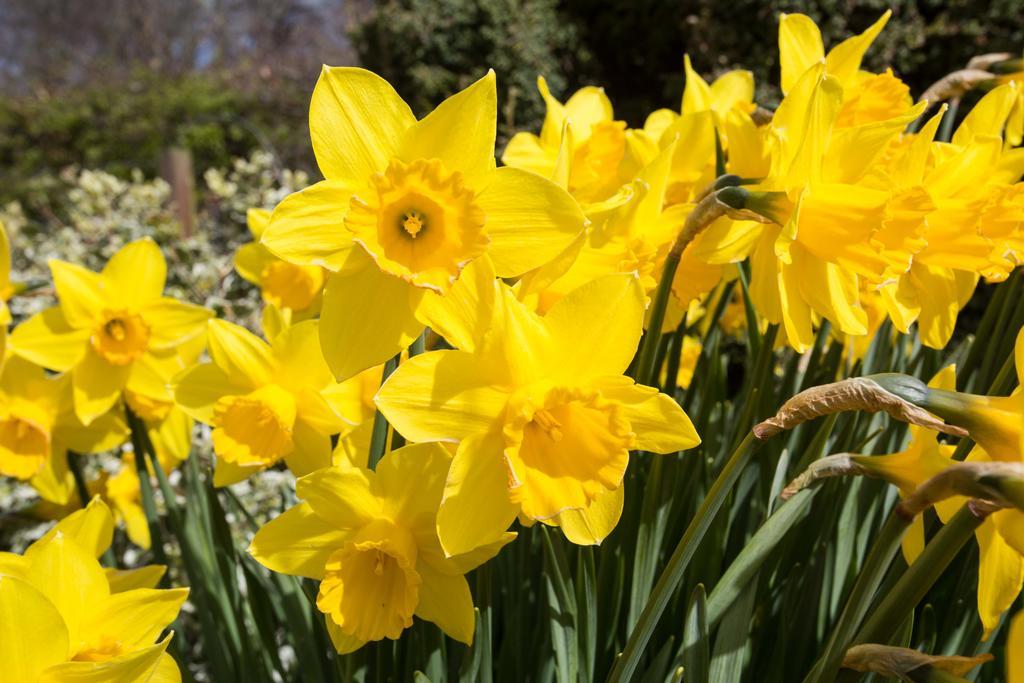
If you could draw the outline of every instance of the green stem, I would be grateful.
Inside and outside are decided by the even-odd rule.
[[[916,606],[925,596],[984,520],[976,515],[965,504],[925,547],[921,554],[900,578],[872,612],[849,646],[867,643],[886,644]],[[860,680],[861,674],[844,669],[836,680],[840,683],[849,683]]]
[[[661,331],[664,321],[672,284],[682,256],[671,251],[666,258],[662,275],[656,290],[646,331],[641,342],[635,378],[640,384],[651,385],[655,382],[657,369],[655,361],[660,343]]]
[[[820,659],[804,681],[808,683],[823,683],[834,681],[851,640],[871,606],[873,597],[878,590],[901,544],[902,537],[909,525],[909,521],[894,511],[879,533],[866,558],[844,608],[833,630]]]
[[[151,546],[156,561],[161,564],[167,564],[152,485],[146,463],[147,444],[148,438],[144,422],[126,405],[125,410],[127,420],[130,430],[130,439],[133,447],[135,464],[138,477],[143,509],[150,530]]]
[[[88,506],[91,499],[79,458],[82,457],[77,453],[67,450],[66,456],[68,467],[72,474],[81,505],[83,509]]]
[[[939,142],[949,142],[952,138],[955,119],[957,115],[960,103],[960,97],[952,98],[948,103],[948,108],[941,122],[935,139]]]
[[[379,410],[375,412],[371,442],[368,457],[368,466],[374,470],[386,451],[389,426],[382,413]],[[397,368],[399,360],[397,355],[385,363],[381,381],[382,385]]]
[[[632,680],[644,651],[661,616],[679,585],[686,569],[746,464],[753,449],[754,437],[749,433],[734,451],[708,493],[673,553],[652,592],[642,613],[608,679],[610,683],[620,683]]]

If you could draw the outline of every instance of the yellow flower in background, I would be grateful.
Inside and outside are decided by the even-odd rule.
[[[337,385],[320,352],[318,338],[318,320],[308,320],[283,329],[268,343],[239,326],[222,320],[211,320],[208,329],[208,344],[211,361],[193,367],[178,378],[175,390],[175,401],[186,414],[213,428],[212,440],[217,459],[214,478],[215,486],[225,486],[242,480],[283,460],[296,475],[300,476],[331,464],[331,435],[342,431],[347,424],[333,404]]]
[[[374,73],[357,68],[325,67],[314,91],[310,109],[310,126],[314,151],[325,180],[286,198],[275,210],[260,242],[281,258],[297,265],[325,267],[332,272],[325,288],[320,331],[323,354],[338,380],[383,362],[409,345],[423,331],[422,302],[449,289],[465,266],[487,253],[501,277],[516,277],[555,258],[582,232],[585,219],[575,201],[552,181],[514,167],[496,168],[494,155],[497,108],[494,72],[449,98],[419,122],[391,86]]]
[[[634,179],[640,170],[657,152],[657,138],[652,138],[643,131],[628,129],[624,121],[614,119],[613,106],[602,88],[587,86],[577,91],[563,104],[551,95],[546,81],[541,75],[536,83],[548,109],[539,136],[529,132],[517,132],[510,140],[502,156],[502,161],[505,165],[530,171],[561,183],[583,207],[588,216],[616,194],[622,186]]]
[[[703,348],[699,337],[686,334],[683,338],[679,366],[675,380],[675,386],[684,389],[689,388],[698,362]],[[662,374],[663,384],[667,384],[667,364],[665,370]]]
[[[113,256],[99,274],[74,264],[52,259],[49,263],[60,305],[38,313],[15,329],[10,340],[14,353],[45,368],[70,374],[76,415],[87,425],[111,409],[125,389],[144,395],[169,395],[160,365],[177,362],[178,347],[203,333],[207,319],[213,314],[209,310],[162,296],[166,277],[166,262],[157,245],[148,238],[127,244]]]
[[[961,123],[949,144],[932,141],[945,110],[939,112],[877,173],[876,185],[915,188],[926,194],[933,207],[924,220],[924,245],[915,253],[910,268],[897,278],[884,284],[881,291],[890,316],[897,329],[904,332],[917,321],[923,343],[933,348],[943,348],[953,333],[957,317],[975,289],[979,275],[1001,281],[1023,258],[1020,241],[1024,220],[1024,185],[1018,182],[1024,168],[1018,155],[1004,153],[1003,136],[1016,95],[1016,83],[997,87],[982,98]]]
[[[113,523],[111,512],[103,503],[95,499],[86,509],[69,516],[27,549],[23,556],[0,552],[0,661],[9,680],[20,682],[181,680],[177,664],[166,651],[171,635],[154,642],[176,617],[189,592],[187,588],[161,590],[149,587],[150,579],[161,575],[146,569],[119,575],[102,568],[97,559],[110,545]]]
[[[356,467],[323,468],[298,480],[295,493],[303,501],[264,525],[256,534],[249,551],[256,560],[273,571],[320,580],[317,608],[323,613],[329,634],[339,654],[351,652],[371,641],[397,638],[412,625],[413,615],[436,624],[452,638],[471,645],[475,625],[472,597],[464,574],[491,558],[516,535],[510,532],[499,536],[491,543],[455,556],[445,556],[437,537],[436,520],[452,456],[439,444],[416,444],[388,453],[373,471]]]
[[[872,74],[860,70],[861,63],[866,52],[885,26],[893,13],[888,9],[878,20],[862,33],[846,39],[825,53],[821,32],[812,19],[802,14],[781,14],[778,40],[781,66],[780,80],[782,92],[787,95],[798,83],[808,70],[822,63],[827,74],[836,80],[844,92],[840,119],[841,125],[854,125],[887,119],[902,114],[911,104],[909,89],[890,73]]]
[[[240,246],[235,253],[234,262],[235,269],[243,278],[259,287],[264,301],[274,306],[292,311],[296,322],[319,314],[322,298],[322,292],[326,277],[324,269],[318,266],[299,266],[276,257],[259,241],[271,216],[271,212],[263,209],[250,209],[247,213],[247,224],[254,241]]]
[[[7,361],[0,373],[0,474],[29,482],[44,499],[59,504],[65,504],[74,491],[74,483],[67,464],[67,450],[79,453],[92,453],[112,449],[123,443],[127,436],[127,427],[121,418],[109,412],[85,427],[78,419],[73,410],[69,377],[48,377],[43,369],[15,356]]]
[[[410,358],[385,382],[376,398],[377,406],[393,426],[411,442],[458,442],[438,517],[438,534],[447,554],[458,554],[498,539],[517,515],[559,526],[571,541],[583,544],[599,543],[614,527],[622,511],[622,484],[631,449],[667,454],[696,446],[700,441],[688,417],[671,398],[622,376],[638,346],[644,312],[643,293],[635,275],[604,276],[565,296],[541,317],[519,302],[509,287],[485,276],[479,289],[459,288],[451,293],[475,304],[453,303],[450,316],[438,312],[433,325],[464,350],[436,351]],[[476,313],[456,320],[468,307]]]

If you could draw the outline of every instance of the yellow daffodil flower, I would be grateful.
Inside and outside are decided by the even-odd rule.
[[[295,322],[317,315],[320,310],[323,288],[326,278],[326,271],[318,266],[303,266],[294,264],[276,257],[260,242],[264,230],[270,220],[271,212],[263,209],[250,209],[247,213],[247,224],[254,241],[240,246],[234,256],[234,268],[243,278],[259,287],[264,301],[278,308],[292,310]]]
[[[0,656],[7,678],[22,683],[69,681],[98,682],[102,681],[181,680],[177,664],[166,652],[171,635],[154,642],[175,618],[188,594],[187,588],[161,590],[148,587],[131,587],[139,575],[122,581],[103,569],[96,558],[110,545],[113,523],[110,512],[103,503],[95,499],[87,508],[67,518],[26,550],[24,557],[0,552]]]
[[[636,275],[604,276],[564,296],[542,318],[518,301],[507,285],[486,277],[471,299],[473,306],[453,306],[453,310],[474,309],[481,317],[439,318],[433,325],[464,350],[436,351],[413,357],[388,378],[375,399],[378,407],[393,426],[411,442],[459,442],[438,517],[438,534],[447,554],[458,554],[498,539],[517,515],[561,526],[568,539],[585,545],[600,542],[614,527],[621,512],[624,476],[631,449],[667,454],[696,446],[700,441],[688,417],[671,398],[622,375],[637,349],[644,313],[643,293]]]
[[[88,424],[111,409],[125,389],[144,395],[166,395],[167,388],[157,367],[168,359],[175,360],[178,346],[202,334],[207,320],[212,314],[209,310],[162,296],[166,275],[166,262],[157,245],[148,238],[127,244],[113,256],[99,274],[74,264],[52,259],[49,263],[60,305],[42,311],[17,327],[10,339],[15,354],[53,371],[70,373],[75,411],[84,424]]]
[[[845,93],[839,118],[841,125],[853,125],[886,119],[901,115],[910,105],[909,89],[889,71],[877,75],[860,71],[863,56],[885,26],[893,13],[888,9],[879,19],[861,34],[848,38],[835,46],[825,54],[821,31],[811,18],[801,14],[782,14],[780,18],[779,45],[782,92],[788,95],[807,71],[822,63],[827,74],[836,80]]]
[[[691,335],[685,335],[683,339],[680,361],[675,383],[679,388],[686,389],[690,386],[696,366],[701,354],[703,348],[699,338]]]
[[[628,129],[624,121],[615,120],[612,103],[601,88],[587,86],[577,91],[563,104],[553,97],[544,78],[539,76],[537,85],[548,109],[539,136],[529,132],[517,132],[510,140],[502,156],[502,162],[507,166],[520,168],[557,181],[560,155],[564,152],[565,176],[563,185],[590,216],[591,208],[597,207],[614,196],[622,186],[631,181],[657,151],[657,138],[652,139],[640,131]]]
[[[1024,168],[1018,156],[1003,154],[1003,134],[1017,92],[1015,83],[997,87],[980,100],[957,129],[950,143],[932,142],[944,110],[932,118],[916,136],[903,136],[909,139],[876,174],[877,187],[896,186],[924,193],[933,209],[922,217],[924,245],[915,252],[909,269],[881,287],[883,299],[896,328],[906,333],[911,323],[918,322],[923,343],[934,348],[944,348],[953,332],[958,314],[973,292],[979,276],[1001,281],[1024,257],[1020,247],[1021,231],[1024,226],[1024,185],[1018,182]]]
[[[783,16],[779,34],[785,97],[768,128],[769,173],[744,196],[745,207],[774,221],[775,226],[738,222],[724,230],[708,230],[699,256],[712,263],[735,261],[751,255],[751,295],[760,313],[770,322],[782,325],[788,343],[804,352],[813,341],[815,318],[827,318],[843,334],[866,335],[869,320],[859,301],[860,278],[876,284],[909,268],[913,254],[923,246],[924,215],[934,207],[919,187],[900,192],[873,186],[868,178],[889,143],[922,112],[924,104],[914,107],[904,89],[880,85],[859,71],[862,56],[887,19],[888,14],[862,34],[846,40],[824,56],[819,32],[811,20],[801,15]],[[877,85],[881,91],[899,90],[897,95],[881,103],[859,95]]]
[[[497,109],[494,72],[448,99],[420,121],[387,82],[365,69],[325,67],[314,91],[310,109],[310,126],[314,152],[325,180],[286,198],[275,210],[260,242],[279,257],[297,265],[324,267],[332,271],[325,288],[320,331],[324,357],[338,380],[388,360],[411,343],[423,331],[422,310],[424,299],[447,291],[467,264],[487,253],[502,277],[516,277],[557,257],[584,229],[584,216],[570,195],[546,178],[517,168],[495,168],[494,151]]]
[[[472,598],[464,574],[494,556],[516,534],[506,533],[492,543],[456,556],[446,556],[438,540],[435,521],[452,458],[440,444],[415,444],[388,453],[373,471],[357,467],[324,468],[297,480],[296,490],[301,502],[262,527],[255,536],[249,551],[256,560],[273,571],[320,580],[317,608],[324,614],[328,632],[339,654],[354,651],[367,642],[397,638],[412,625],[413,616],[433,622],[452,638],[468,644],[472,643],[475,622]]]
[[[74,483],[67,465],[67,452],[92,453],[113,449],[127,438],[127,428],[123,420],[113,413],[107,413],[84,427],[73,411],[70,377],[48,377],[43,369],[15,356],[7,362],[0,373],[0,474],[28,481],[44,499],[57,504],[65,504],[74,491]]]
[[[331,464],[330,435],[342,432],[346,423],[333,405],[331,393],[337,386],[319,351],[318,320],[308,320],[284,329],[268,343],[239,326],[222,320],[209,321],[208,344],[211,361],[193,367],[178,378],[175,390],[176,403],[191,417],[213,428],[212,440],[217,459],[214,478],[216,487],[235,483],[284,459],[297,477]]]

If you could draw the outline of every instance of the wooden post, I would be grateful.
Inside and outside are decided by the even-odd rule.
[[[165,149],[160,158],[160,175],[170,185],[172,206],[180,225],[182,238],[187,238],[195,235],[196,225],[195,206],[196,202],[195,196],[192,155],[188,149],[177,147]]]

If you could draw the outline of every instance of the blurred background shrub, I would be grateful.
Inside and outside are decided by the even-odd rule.
[[[514,129],[537,128],[544,111],[534,80],[543,72],[558,97],[590,82],[605,86],[615,104],[617,116],[636,126],[655,107],[677,108],[683,85],[682,53],[689,52],[697,69],[709,76],[737,66],[754,70],[760,101],[770,106],[778,102],[776,33],[778,12],[806,12],[822,26],[827,45],[864,28],[890,5],[896,16],[868,54],[868,68],[891,65],[917,92],[979,52],[1020,51],[1024,45],[1019,0],[866,0],[763,1],[557,0],[303,0],[110,0],[99,13],[90,0],[0,0],[0,189],[0,204],[18,199],[31,219],[60,213],[53,197],[62,187],[57,178],[64,167],[98,168],[126,180],[136,168],[149,178],[157,175],[159,152],[173,145],[191,149],[197,182],[209,168],[225,168],[256,150],[267,151],[280,166],[315,171],[307,140],[306,106],[321,63],[364,65],[388,78],[420,114],[491,67],[499,73],[502,140]]]

